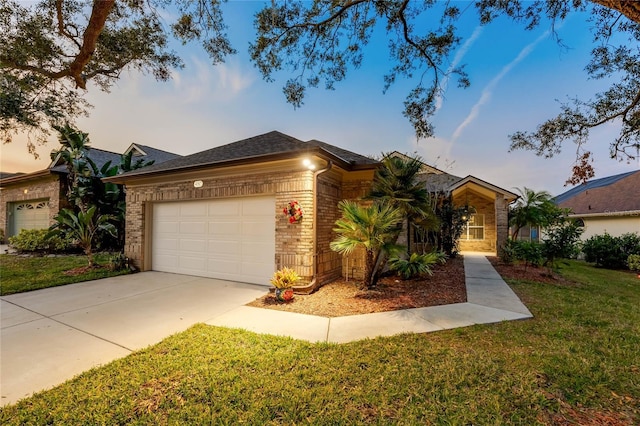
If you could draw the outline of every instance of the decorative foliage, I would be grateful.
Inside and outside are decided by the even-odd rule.
[[[628,268],[633,271],[640,271],[640,254],[633,254],[628,256],[627,262]]]
[[[283,210],[283,212],[288,218],[289,223],[296,223],[300,221],[304,216],[304,212],[298,201],[295,200],[288,203],[287,205]]]
[[[444,252],[432,251],[434,252],[424,254],[412,253],[409,259],[405,259],[397,257],[392,257],[389,261],[389,266],[390,270],[395,271],[406,280],[417,276],[426,275],[424,274],[433,275],[432,266],[438,264],[442,264],[446,263],[447,256]]]
[[[621,269],[627,267],[627,262],[629,255],[636,254],[640,254],[640,237],[638,234],[630,233],[625,234],[619,237],[614,237],[607,233],[593,236],[584,242],[582,250],[585,255],[585,260],[596,264],[596,266],[612,269]]]
[[[338,235],[336,239],[330,243],[330,248],[334,251],[347,255],[352,253],[358,248],[363,248],[365,252],[365,276],[362,286],[364,288],[370,288],[374,287],[384,264],[383,260],[385,256],[402,251],[404,247],[395,244],[396,239],[403,219],[402,212],[386,203],[378,203],[365,207],[350,201],[341,201],[338,206],[342,211],[342,218],[336,221],[334,230]]]
[[[55,218],[57,222],[50,229],[49,235],[55,235],[62,234],[77,241],[78,245],[84,250],[90,267],[94,266],[93,248],[97,238],[102,233],[108,233],[115,237],[116,231],[115,226],[108,221],[112,218],[108,215],[97,214],[97,206],[91,206],[86,212],[80,211],[76,213],[68,209],[61,209]]]
[[[275,272],[270,280],[271,284],[278,289],[284,289],[293,287],[300,278],[296,271],[292,269],[287,267],[283,267],[283,268]]]
[[[63,252],[68,251],[75,247],[72,239],[56,235],[48,235],[48,229],[22,229],[19,234],[8,238],[9,245],[18,252]]]

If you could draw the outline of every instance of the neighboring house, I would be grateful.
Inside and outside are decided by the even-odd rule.
[[[340,200],[358,200],[369,192],[379,162],[363,156],[317,140],[305,142],[275,131],[113,177],[104,180],[127,185],[127,211],[125,253],[141,270],[153,270],[209,277],[267,285],[274,270],[286,266],[294,268],[302,278],[303,287],[308,291],[341,276],[358,279],[363,273],[363,259],[359,256],[343,257],[330,249],[329,244],[335,237],[333,230],[335,221],[341,216],[338,206]],[[470,231],[471,236],[464,247],[476,250],[495,251],[499,240],[507,237],[507,205],[516,196],[471,176],[463,179],[452,177],[432,168],[431,174],[450,179],[449,189],[456,199],[476,206],[482,224]],[[283,211],[293,201],[297,201],[305,212],[300,222],[291,223]]]
[[[595,235],[607,233],[613,236],[619,236],[625,233],[640,233],[640,170],[592,180],[575,187],[556,197],[555,202],[560,208],[568,208],[572,210],[571,217],[581,220],[584,224],[584,232],[581,237],[583,240]]]
[[[0,227],[8,237],[18,234],[22,229],[42,229],[47,228],[54,223],[54,218],[61,208],[68,207],[67,195],[67,169],[58,156],[46,169],[30,173],[17,173],[11,174],[3,173],[0,177]],[[133,161],[142,157],[145,161],[153,160],[158,163],[178,157],[178,155],[139,144],[132,144],[123,154],[133,153]],[[89,148],[88,155],[100,169],[109,160],[114,166],[120,163],[120,154],[95,148]]]

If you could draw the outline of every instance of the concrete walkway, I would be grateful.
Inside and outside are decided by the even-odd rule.
[[[390,336],[402,333],[424,333],[479,324],[493,323],[503,321],[531,318],[532,314],[495,270],[483,254],[473,253],[464,253],[464,263],[468,302],[464,303],[369,314],[330,318],[244,306],[238,307],[207,322],[207,324],[234,328],[240,328],[259,333],[286,336],[312,342],[343,343],[382,336]]]
[[[212,325],[246,329],[254,332],[288,336],[312,342],[342,343],[368,338],[413,332],[420,333],[501,321],[530,318],[531,314],[483,256],[467,252],[464,259],[468,303],[335,318],[312,316],[244,306],[267,292],[265,287],[197,277],[155,272],[147,272],[0,297],[1,328],[0,343],[0,405],[12,403],[35,392],[55,386],[90,368],[104,364],[155,343],[200,321]]]

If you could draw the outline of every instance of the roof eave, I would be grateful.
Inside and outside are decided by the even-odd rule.
[[[217,167],[227,167],[267,162],[290,159],[304,155],[314,155],[330,161],[349,171],[374,169],[378,166],[376,164],[368,165],[350,163],[326,150],[320,147],[315,147],[302,151],[291,151],[239,158],[234,159],[195,165],[190,165],[154,171],[143,170],[131,172],[121,175],[106,178],[102,178],[104,182],[120,183],[141,178],[155,177],[180,172],[195,171]]]
[[[577,213],[573,213],[569,214],[569,218],[579,218],[602,217],[614,217],[631,216],[640,217],[640,210],[629,210],[627,211],[614,211],[591,213],[582,213],[584,214]]]
[[[58,172],[53,170],[47,169],[42,170],[11,177],[0,180],[0,187],[7,185],[19,183],[24,182],[35,179],[41,178]]]

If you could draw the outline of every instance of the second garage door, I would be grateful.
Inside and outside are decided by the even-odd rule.
[[[216,200],[163,203],[154,204],[153,211],[152,254],[152,266],[153,270],[267,285],[275,269],[275,197],[251,197]]]

